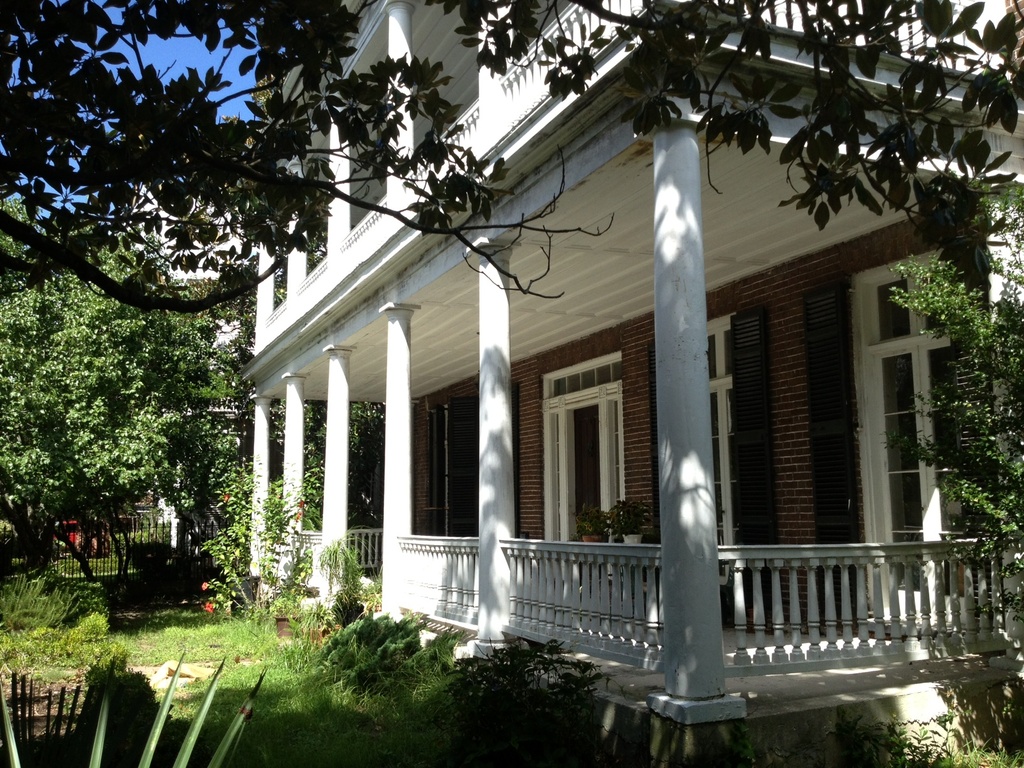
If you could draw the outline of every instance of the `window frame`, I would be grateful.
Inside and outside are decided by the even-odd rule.
[[[624,494],[625,482],[622,394],[621,379],[558,395],[552,395],[554,382],[564,377],[613,363],[621,363],[621,353],[613,353],[543,375],[543,427],[545,506],[545,539],[565,541],[570,540],[574,531],[574,521],[570,513],[574,506],[574,490],[571,484],[574,438],[571,411],[597,404],[599,425],[601,488],[601,507],[608,510]]]
[[[856,431],[858,437],[865,534],[868,541],[889,542],[900,540],[894,531],[888,451],[885,436],[885,392],[877,383],[883,381],[883,361],[898,355],[911,354],[915,397],[929,393],[932,378],[930,352],[949,346],[949,340],[930,335],[925,328],[923,318],[911,313],[908,335],[882,339],[879,318],[878,289],[885,285],[902,279],[889,265],[855,275],[852,284],[854,316],[855,376],[860,424]],[[922,505],[922,523],[920,537],[927,541],[939,540],[945,527],[942,501],[939,496],[936,469],[920,462],[918,472]],[[929,438],[935,434],[932,420],[915,413],[917,431]]]

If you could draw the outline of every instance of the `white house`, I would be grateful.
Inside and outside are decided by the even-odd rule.
[[[888,300],[892,264],[924,251],[908,223],[850,206],[821,232],[804,212],[778,203],[792,194],[776,156],[719,147],[712,155],[687,121],[639,139],[621,118],[626,103],[616,86],[624,54],[614,47],[602,55],[598,82],[585,96],[556,101],[547,96],[541,64],[534,62],[499,78],[477,68],[473,51],[460,47],[437,6],[391,0],[376,7],[354,60],[407,49],[444,62],[454,77],[452,100],[466,105],[467,142],[482,156],[506,158],[516,194],[500,200],[492,220],[510,222],[543,208],[565,186],[548,226],[562,231],[552,237],[492,228],[479,241],[524,279],[549,271],[535,288],[548,297],[515,292],[495,265],[449,239],[413,234],[388,216],[332,208],[327,255],[308,275],[304,252],[290,257],[285,298],[276,304],[273,284],[260,286],[255,358],[246,371],[257,390],[255,464],[267,467],[270,401],[286,400],[285,472],[295,483],[302,473],[302,403],[313,398],[329,401],[323,538],[332,541],[345,533],[348,403],[362,399],[387,403],[383,552],[386,610],[418,610],[475,627],[481,646],[512,636],[562,639],[594,654],[664,670],[666,694],[649,702],[656,711],[689,723],[743,716],[743,701],[723,696],[725,675],[923,656],[1006,644],[996,571],[955,561],[940,540],[945,525],[931,468],[899,462],[886,447],[887,430],[931,430],[914,411],[914,399],[949,352]],[[608,508],[619,498],[645,500],[658,511],[661,546],[573,543],[575,513],[585,502]],[[993,132],[992,142],[1014,150],[1013,169],[1020,170],[1021,140]],[[378,192],[385,205],[405,192],[391,186]],[[781,122],[775,139],[789,138]]]

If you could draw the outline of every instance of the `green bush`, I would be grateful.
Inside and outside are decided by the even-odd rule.
[[[459,661],[450,682],[453,733],[450,766],[593,766],[598,761],[597,730],[593,717],[594,686],[601,675],[594,664],[564,655],[556,643],[542,647],[513,646],[497,649],[489,659],[468,659]]]
[[[43,578],[30,579],[23,575],[18,575],[5,582],[0,590],[0,620],[8,631],[22,631],[55,627],[63,623],[73,607],[71,599],[62,589],[50,589]]]
[[[453,651],[457,638],[453,635],[441,636],[424,649],[421,640],[421,622],[407,616],[396,623],[390,616],[384,615],[377,618],[365,618],[355,621],[329,637],[325,642],[321,652],[323,663],[339,683],[360,692],[376,691],[386,684],[394,684],[400,677],[411,678],[453,667]]]

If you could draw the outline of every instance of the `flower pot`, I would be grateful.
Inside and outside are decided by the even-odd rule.
[[[582,541],[591,543],[602,542],[606,540],[605,537],[597,534],[583,534],[581,537]]]
[[[290,638],[293,636],[293,632],[290,619],[286,616],[279,616],[275,618],[277,635],[280,638]]]
[[[625,544],[638,544],[642,543],[642,537],[643,535],[639,533],[633,534],[623,534],[623,540]]]

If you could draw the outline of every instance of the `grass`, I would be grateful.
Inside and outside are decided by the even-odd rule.
[[[176,661],[183,653],[189,663],[218,663],[236,658],[259,662],[277,653],[278,641],[273,623],[269,621],[250,621],[228,616],[210,615],[198,607],[176,607],[131,614],[118,620],[111,635],[128,647],[129,664],[135,666],[158,666],[169,660]]]
[[[306,767],[417,766],[441,764],[447,741],[442,723],[446,710],[435,686],[423,685],[415,689],[398,689],[390,696],[360,696],[337,685],[313,661],[316,651],[311,642],[297,639],[281,644],[272,622],[212,616],[197,608],[168,608],[130,616],[120,622],[111,636],[129,649],[129,665],[151,667],[184,656],[189,663],[215,665],[225,660],[225,668],[196,753],[207,758],[262,671],[267,670],[252,718],[232,764],[249,767],[299,765]],[[208,684],[194,681],[180,690],[168,734],[181,735],[195,711]]]

